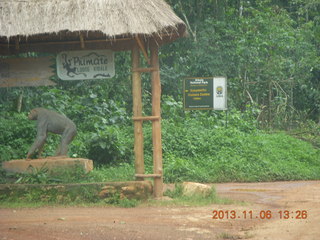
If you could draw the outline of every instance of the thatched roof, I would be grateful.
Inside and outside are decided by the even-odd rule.
[[[156,36],[160,37],[170,35],[175,35],[172,40],[185,34],[185,25],[181,19],[177,17],[169,5],[163,0],[0,0],[0,43],[9,42],[14,38],[21,42],[68,40],[75,40],[76,36],[79,36],[79,32],[83,32],[87,39],[120,38],[136,35],[145,36],[145,37]]]

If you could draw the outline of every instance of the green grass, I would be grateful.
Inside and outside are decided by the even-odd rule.
[[[214,186],[211,187],[211,191],[208,193],[204,195],[199,193],[200,194],[195,194],[191,196],[185,195],[183,193],[183,189],[182,184],[178,183],[176,183],[174,189],[172,190],[167,190],[164,194],[165,197],[169,198],[162,201],[160,200],[155,200],[151,199],[146,203],[144,203],[144,205],[153,206],[205,206],[213,204],[232,204],[234,203],[243,205],[242,204],[244,203],[236,202],[234,201],[226,198],[222,198],[217,195]]]
[[[163,154],[164,182],[169,183],[175,183],[187,181],[210,183],[223,182],[252,182],[298,180],[320,180],[320,149],[316,145],[289,135],[284,132],[269,133],[255,129],[253,125],[239,118],[230,121],[229,127],[225,128],[224,124],[218,123],[216,118],[210,116],[202,118],[186,118],[185,121],[163,120]],[[14,183],[49,184],[110,182],[119,181],[134,181],[134,165],[120,160],[112,165],[102,165],[95,167],[92,172],[86,173],[79,167],[71,170],[65,169],[60,169],[52,174],[45,167],[27,174],[8,174],[0,169],[0,183]],[[83,204],[112,205],[128,207],[137,206],[139,202],[123,200],[118,196],[105,200],[101,200],[94,197],[96,189],[84,188],[60,196],[54,189],[40,190],[35,190],[8,195],[0,193],[0,206],[8,206],[18,203],[29,205],[49,205],[60,204],[64,205]],[[185,205],[205,205],[213,203],[228,203],[228,200],[219,199],[214,193],[204,198],[200,196],[188,197],[181,195],[178,186],[175,191],[165,193],[174,200],[170,201],[156,202],[151,201],[146,204]],[[145,141],[145,164],[146,172],[153,173],[151,125],[147,125],[144,129]],[[318,130],[313,132],[314,136],[318,136]],[[313,129],[319,129],[315,125]],[[120,130],[117,134],[121,134]]]
[[[113,196],[112,199],[100,199],[98,195],[102,188],[97,185],[77,185],[72,187],[68,187],[68,184],[77,183],[91,183],[100,182],[123,181],[133,180],[134,172],[134,166],[127,164],[123,164],[117,167],[102,167],[94,169],[92,172],[85,173],[81,167],[77,166],[73,169],[64,169],[60,168],[56,169],[52,172],[49,172],[47,168],[44,167],[38,170],[32,168],[32,172],[23,174],[9,174],[4,171],[0,171],[0,178],[3,183],[7,183],[32,184],[27,187],[19,187],[12,191],[10,187],[0,190],[0,207],[16,207],[20,206],[25,207],[37,207],[49,205],[65,205],[69,206],[75,205],[90,204],[102,206],[112,205],[114,206],[129,207],[133,207],[139,204],[139,201],[135,200],[122,199],[120,196]]]
[[[277,133],[269,134],[262,131],[244,132],[234,129],[207,129],[200,126],[193,130],[191,125],[177,127],[178,135],[183,134],[185,138],[171,136],[170,141],[164,137],[163,157],[164,175],[164,182],[169,183],[189,181],[209,183],[220,182],[253,182],[299,180],[315,180],[320,179],[320,151],[311,144],[283,133]],[[14,174],[8,175],[0,170],[0,183],[14,182],[23,183],[80,183],[122,181],[134,181],[134,165],[129,163],[121,163],[114,166],[99,166],[89,173],[85,173],[78,168],[73,171],[61,169],[53,175],[48,174],[45,168],[28,174]],[[146,150],[145,164],[147,172],[152,173],[152,160],[149,155],[150,151]]]
[[[102,185],[88,184],[68,186],[69,185],[51,185],[35,184],[33,185],[25,185],[12,188],[9,186],[0,190],[0,207],[7,207],[11,208],[22,207],[36,207],[57,205],[58,206],[109,206],[130,207],[134,207],[140,204],[140,200],[123,198],[117,192],[108,198],[99,198],[99,193]]]
[[[23,207],[34,208],[48,206],[83,206],[87,207],[94,206],[98,207],[107,206],[114,206],[128,208],[139,206],[204,206],[214,204],[228,204],[235,203],[234,201],[224,198],[218,197],[213,186],[209,193],[205,195],[199,194],[195,194],[191,196],[183,196],[181,184],[177,184],[174,190],[168,191],[164,195],[171,198],[168,200],[158,200],[150,199],[146,201],[141,201],[134,199],[121,198],[119,193],[115,193],[114,195],[104,199],[98,198],[98,193],[100,188],[86,185],[75,188],[69,188],[65,190],[59,190],[55,187],[51,187],[38,185],[38,187],[21,188],[14,191],[1,191],[0,207],[5,208],[25,208]]]
[[[320,179],[320,149],[314,147],[311,143],[295,138],[284,133],[274,133],[270,134],[260,130],[243,131],[233,128],[209,128],[205,125],[195,125],[198,121],[192,120],[183,125],[174,123],[167,129],[168,138],[164,137],[164,176],[166,182],[188,181],[205,182],[250,182],[292,180],[313,180]],[[171,135],[177,134],[175,138]]]
[[[164,195],[164,196],[170,199],[160,200],[149,199],[144,201],[133,199],[122,198],[118,192],[107,198],[101,198],[98,196],[101,189],[101,185],[92,184],[74,185],[53,185],[34,184],[32,185],[22,185],[13,188],[9,186],[0,190],[0,207],[11,208],[33,207],[54,206],[100,206],[113,206],[129,208],[139,206],[204,206],[214,204],[230,204],[235,202],[225,198],[221,198],[217,195],[214,187],[211,188],[211,191],[206,194],[194,194],[191,196],[187,196],[183,194],[182,184],[176,184],[174,190],[167,190]],[[237,202],[238,205],[244,203]]]
[[[10,173],[6,173],[4,170],[0,169],[0,184],[9,183],[15,183],[38,184],[48,184],[71,183],[84,183],[105,182],[126,181],[130,181],[134,180],[134,165],[124,163],[117,166],[110,166],[98,167],[94,168],[90,173],[85,173],[81,167],[77,165],[74,169],[56,168],[53,172],[49,172],[46,167],[39,169],[30,169],[33,170],[29,173],[15,173],[17,174]]]
[[[93,171],[88,174],[90,181],[95,182],[105,182],[126,181],[132,181],[134,180],[135,168],[133,164],[130,164],[124,163],[117,166],[101,166],[93,169]]]

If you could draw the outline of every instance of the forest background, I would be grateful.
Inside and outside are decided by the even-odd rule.
[[[164,170],[164,178],[166,182],[188,181],[211,182],[242,181],[264,181],[310,179],[320,179],[320,15],[320,0],[208,0],[204,1],[192,0],[168,0],[177,15],[187,23],[189,36],[167,45],[162,46],[160,50],[160,59],[162,90],[162,127]],[[55,76],[51,79],[58,84],[53,87],[26,87],[0,88],[0,162],[15,159],[24,158],[36,135],[35,123],[27,119],[27,112],[36,107],[43,107],[63,113],[76,123],[79,133],[70,146],[69,155],[73,157],[82,157],[94,160],[96,173],[84,179],[95,181],[134,179],[133,133],[131,79],[131,52],[116,52],[115,57],[116,75],[113,79],[82,81],[62,81]],[[183,111],[182,81],[186,77],[209,77],[211,76],[226,76],[228,80],[228,121],[224,111]],[[146,172],[152,173],[152,151],[151,124],[144,123]],[[143,77],[143,92],[144,114],[149,115],[151,111],[151,87],[149,77],[146,73]],[[59,140],[58,136],[50,135],[44,151],[45,156],[53,155]],[[38,53],[27,53],[18,57],[38,56]]]

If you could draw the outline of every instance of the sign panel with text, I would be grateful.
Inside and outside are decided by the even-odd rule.
[[[62,80],[83,80],[100,79],[111,78],[115,75],[114,54],[111,50],[98,50],[96,51],[68,51],[62,52],[58,54],[56,59],[57,65],[57,73],[58,77]]]
[[[188,78],[184,79],[184,108],[187,110],[227,110],[227,82],[225,77],[214,77],[212,78]]]

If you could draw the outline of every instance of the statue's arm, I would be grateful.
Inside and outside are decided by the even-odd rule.
[[[27,155],[27,159],[29,159],[34,152],[38,149],[41,149],[43,146],[46,140],[47,136],[47,126],[46,122],[42,122],[38,120],[37,127],[37,136],[33,144],[29,150]]]

